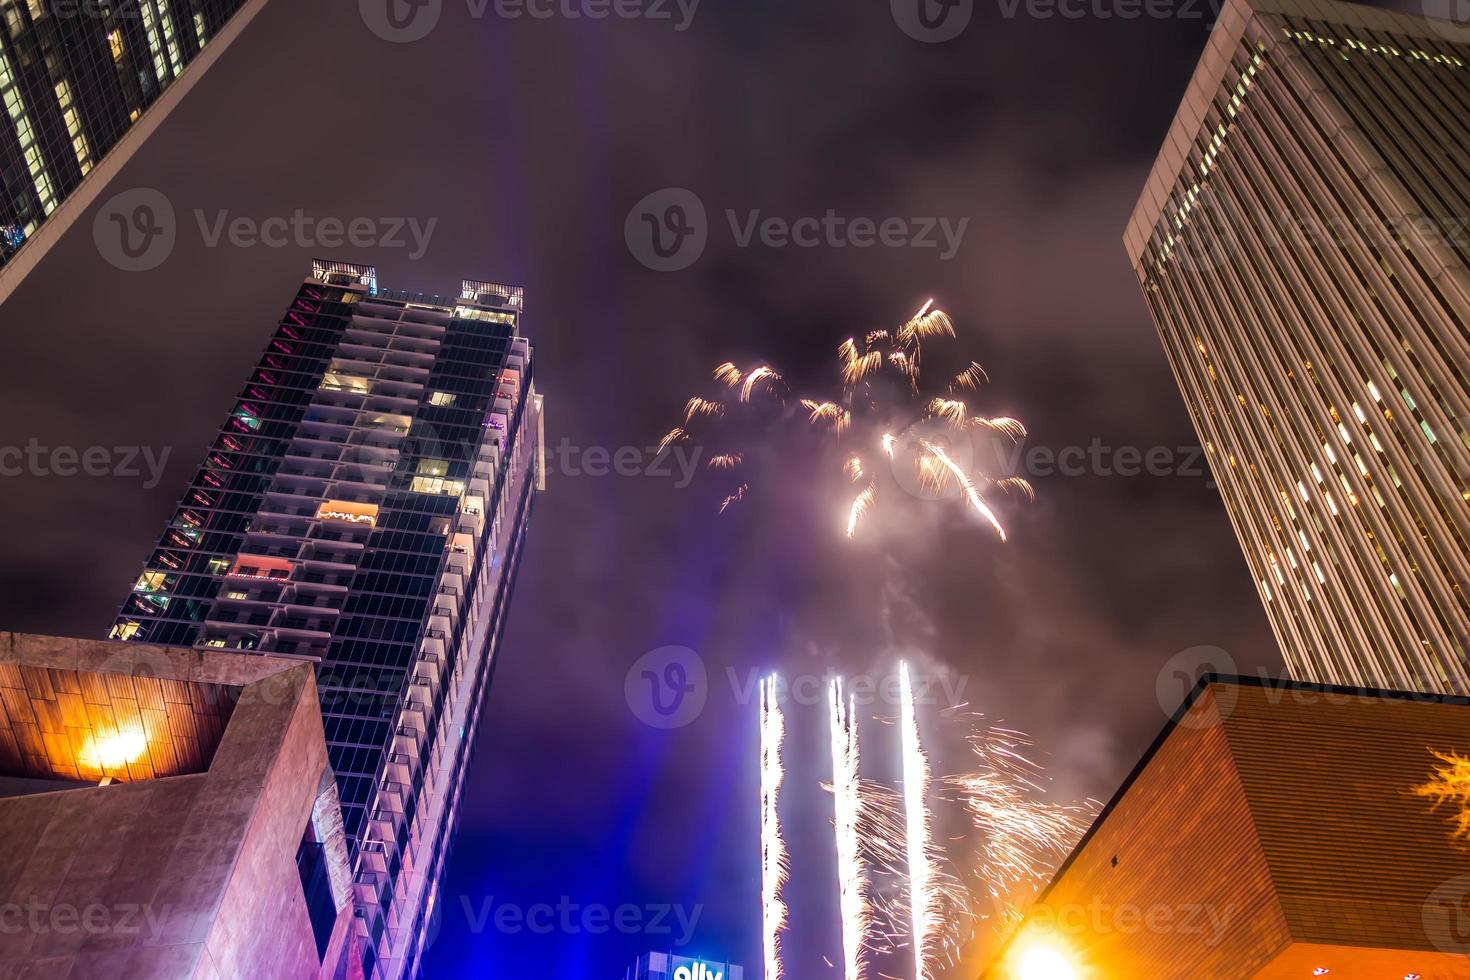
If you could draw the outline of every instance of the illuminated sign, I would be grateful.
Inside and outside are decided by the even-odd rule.
[[[700,958],[687,957],[661,952],[651,952],[639,958],[632,969],[625,974],[624,980],[745,980],[743,968],[737,965]]]
[[[669,980],[742,980],[742,970],[729,964],[682,957],[671,956]]]
[[[693,966],[682,965],[675,968],[673,975],[673,980],[723,980],[723,968],[713,968],[697,961]]]

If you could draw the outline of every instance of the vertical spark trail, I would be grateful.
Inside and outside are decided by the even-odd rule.
[[[762,680],[760,687],[762,889],[765,980],[781,980],[780,935],[786,923],[786,907],[782,898],[788,870],[787,853],[781,832],[778,808],[780,791],[784,776],[781,753],[784,736],[784,719],[776,697],[775,676]]]
[[[930,775],[928,761],[921,746],[912,686],[908,665],[900,664],[903,789],[906,832],[906,851],[909,886],[910,931],[915,967],[914,980],[927,980],[929,975],[925,968],[926,949],[931,937],[938,935],[936,903],[932,889],[931,830],[926,801]]]
[[[862,980],[864,973],[864,952],[870,942],[871,912],[868,903],[868,871],[862,851],[860,822],[862,814],[858,725],[851,696],[844,696],[842,681],[835,677],[831,684],[829,697],[836,843],[840,907],[846,980]]]

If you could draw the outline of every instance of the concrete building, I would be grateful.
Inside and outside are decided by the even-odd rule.
[[[267,0],[83,0],[0,0],[0,173],[0,304],[8,296],[104,189],[218,57],[261,10]],[[155,215],[134,215],[150,224],[160,219]]]
[[[350,975],[341,956],[352,936],[351,884],[345,845],[311,666],[296,660],[134,644],[0,633],[0,839],[0,977],[54,980],[296,979]]]
[[[989,980],[1098,980],[1150,978],[1390,980],[1470,978],[1470,702],[1464,698],[1210,676],[1201,681],[1050,883],[983,976]]]
[[[1459,24],[1320,0],[1227,0],[1127,229],[1126,247],[1289,667],[1298,678],[1321,682],[1449,693],[1470,693],[1470,545],[1470,148],[1470,30]]]
[[[315,662],[330,761],[336,772],[359,912],[357,937],[368,977],[414,976],[432,927],[438,884],[455,830],[464,778],[503,630],[536,490],[542,483],[541,399],[534,389],[532,346],[521,333],[522,289],[469,279],[449,298],[381,289],[373,267],[318,260],[295,292],[123,605],[111,634],[116,639],[292,656]]]

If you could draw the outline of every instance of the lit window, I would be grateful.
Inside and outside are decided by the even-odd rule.
[[[166,573],[157,571],[147,571],[142,574],[134,587],[134,591],[145,592],[151,592],[160,590],[166,587]]]
[[[120,63],[124,53],[124,46],[122,34],[120,30],[114,30],[107,35],[110,45],[111,51],[115,61]]]
[[[375,526],[380,508],[374,504],[335,500],[327,500],[320,504],[316,516],[320,519],[336,520],[371,527]]]
[[[142,624],[136,621],[129,620],[115,625],[110,632],[110,638],[120,640],[131,640],[141,632],[142,628]]]
[[[230,563],[228,559],[218,558],[208,560],[207,566],[207,570],[210,574],[217,575],[224,574],[228,570]]]
[[[401,433],[407,432],[411,425],[411,419],[408,415],[379,413],[368,416],[363,420],[365,425],[373,428],[393,430]]]
[[[453,405],[456,399],[455,394],[441,391],[435,391],[430,393],[429,402],[431,405],[440,407]]]
[[[71,139],[74,151],[81,173],[85,176],[92,168],[91,152],[81,126],[77,112],[74,106],[69,85],[64,79],[56,83],[55,88],[59,108]]]
[[[465,482],[458,480],[449,480],[438,477],[417,476],[413,479],[410,489],[417,493],[440,494],[460,496],[465,492]]]
[[[441,459],[425,459],[420,462],[415,472],[421,475],[442,477],[448,475],[448,462]]]
[[[335,391],[348,391],[365,394],[371,393],[372,383],[370,379],[334,371],[326,373],[320,385],[320,389]]]

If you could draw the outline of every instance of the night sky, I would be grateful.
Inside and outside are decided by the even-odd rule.
[[[785,444],[766,455],[745,505],[715,517],[724,484],[701,477],[588,475],[585,448],[650,447],[719,361],[768,358],[800,382],[821,380],[839,340],[900,321],[931,296],[956,319],[963,351],[990,371],[982,409],[1026,421],[1029,449],[1167,447],[1185,464],[1197,442],[1120,242],[1124,226],[1207,34],[1208,10],[1198,3],[1167,19],[1006,15],[1010,4],[979,3],[964,34],[944,44],[906,37],[886,2],[703,0],[684,31],[677,6],[670,20],[471,17],[466,0],[446,0],[438,28],[415,44],[382,41],[346,0],[275,0],[103,196],[138,186],[163,190],[178,214],[178,245],[155,271],[121,272],[98,251],[90,211],[2,310],[0,446],[145,447],[171,455],[156,486],[146,475],[0,478],[0,627],[99,637],[313,256],[376,264],[383,286],[453,294],[464,277],[523,284],[551,448],[548,492],[539,499],[470,779],[429,976],[616,978],[640,951],[675,947],[682,929],[670,914],[667,933],[497,930],[499,905],[675,905],[699,917],[686,950],[759,968],[760,946],[755,705],[743,698],[751,672],[886,674],[901,656],[963,688],[960,701],[1036,736],[1059,799],[1108,798],[1165,721],[1158,675],[1176,653],[1205,645],[1226,649],[1243,672],[1282,667],[1219,497],[1207,475],[1035,475],[1037,502],[1000,501],[1007,545],[954,503],[898,499],[857,543],[842,539],[842,485],[815,447]],[[792,704],[787,815],[795,857],[788,975],[798,980],[837,976],[821,957],[837,955],[822,707]],[[725,214],[968,220],[959,248],[741,247]],[[198,223],[294,215],[435,221],[428,247],[210,244]],[[624,240],[625,219],[639,199],[670,186],[694,191],[709,215],[709,246],[689,269],[658,273],[639,263]],[[671,644],[696,651],[709,676],[703,713],[675,731],[644,725],[624,696],[627,672],[648,652]],[[865,744],[879,776],[891,753],[882,703],[865,710]],[[936,709],[925,714],[941,773],[964,764],[952,751]]]

